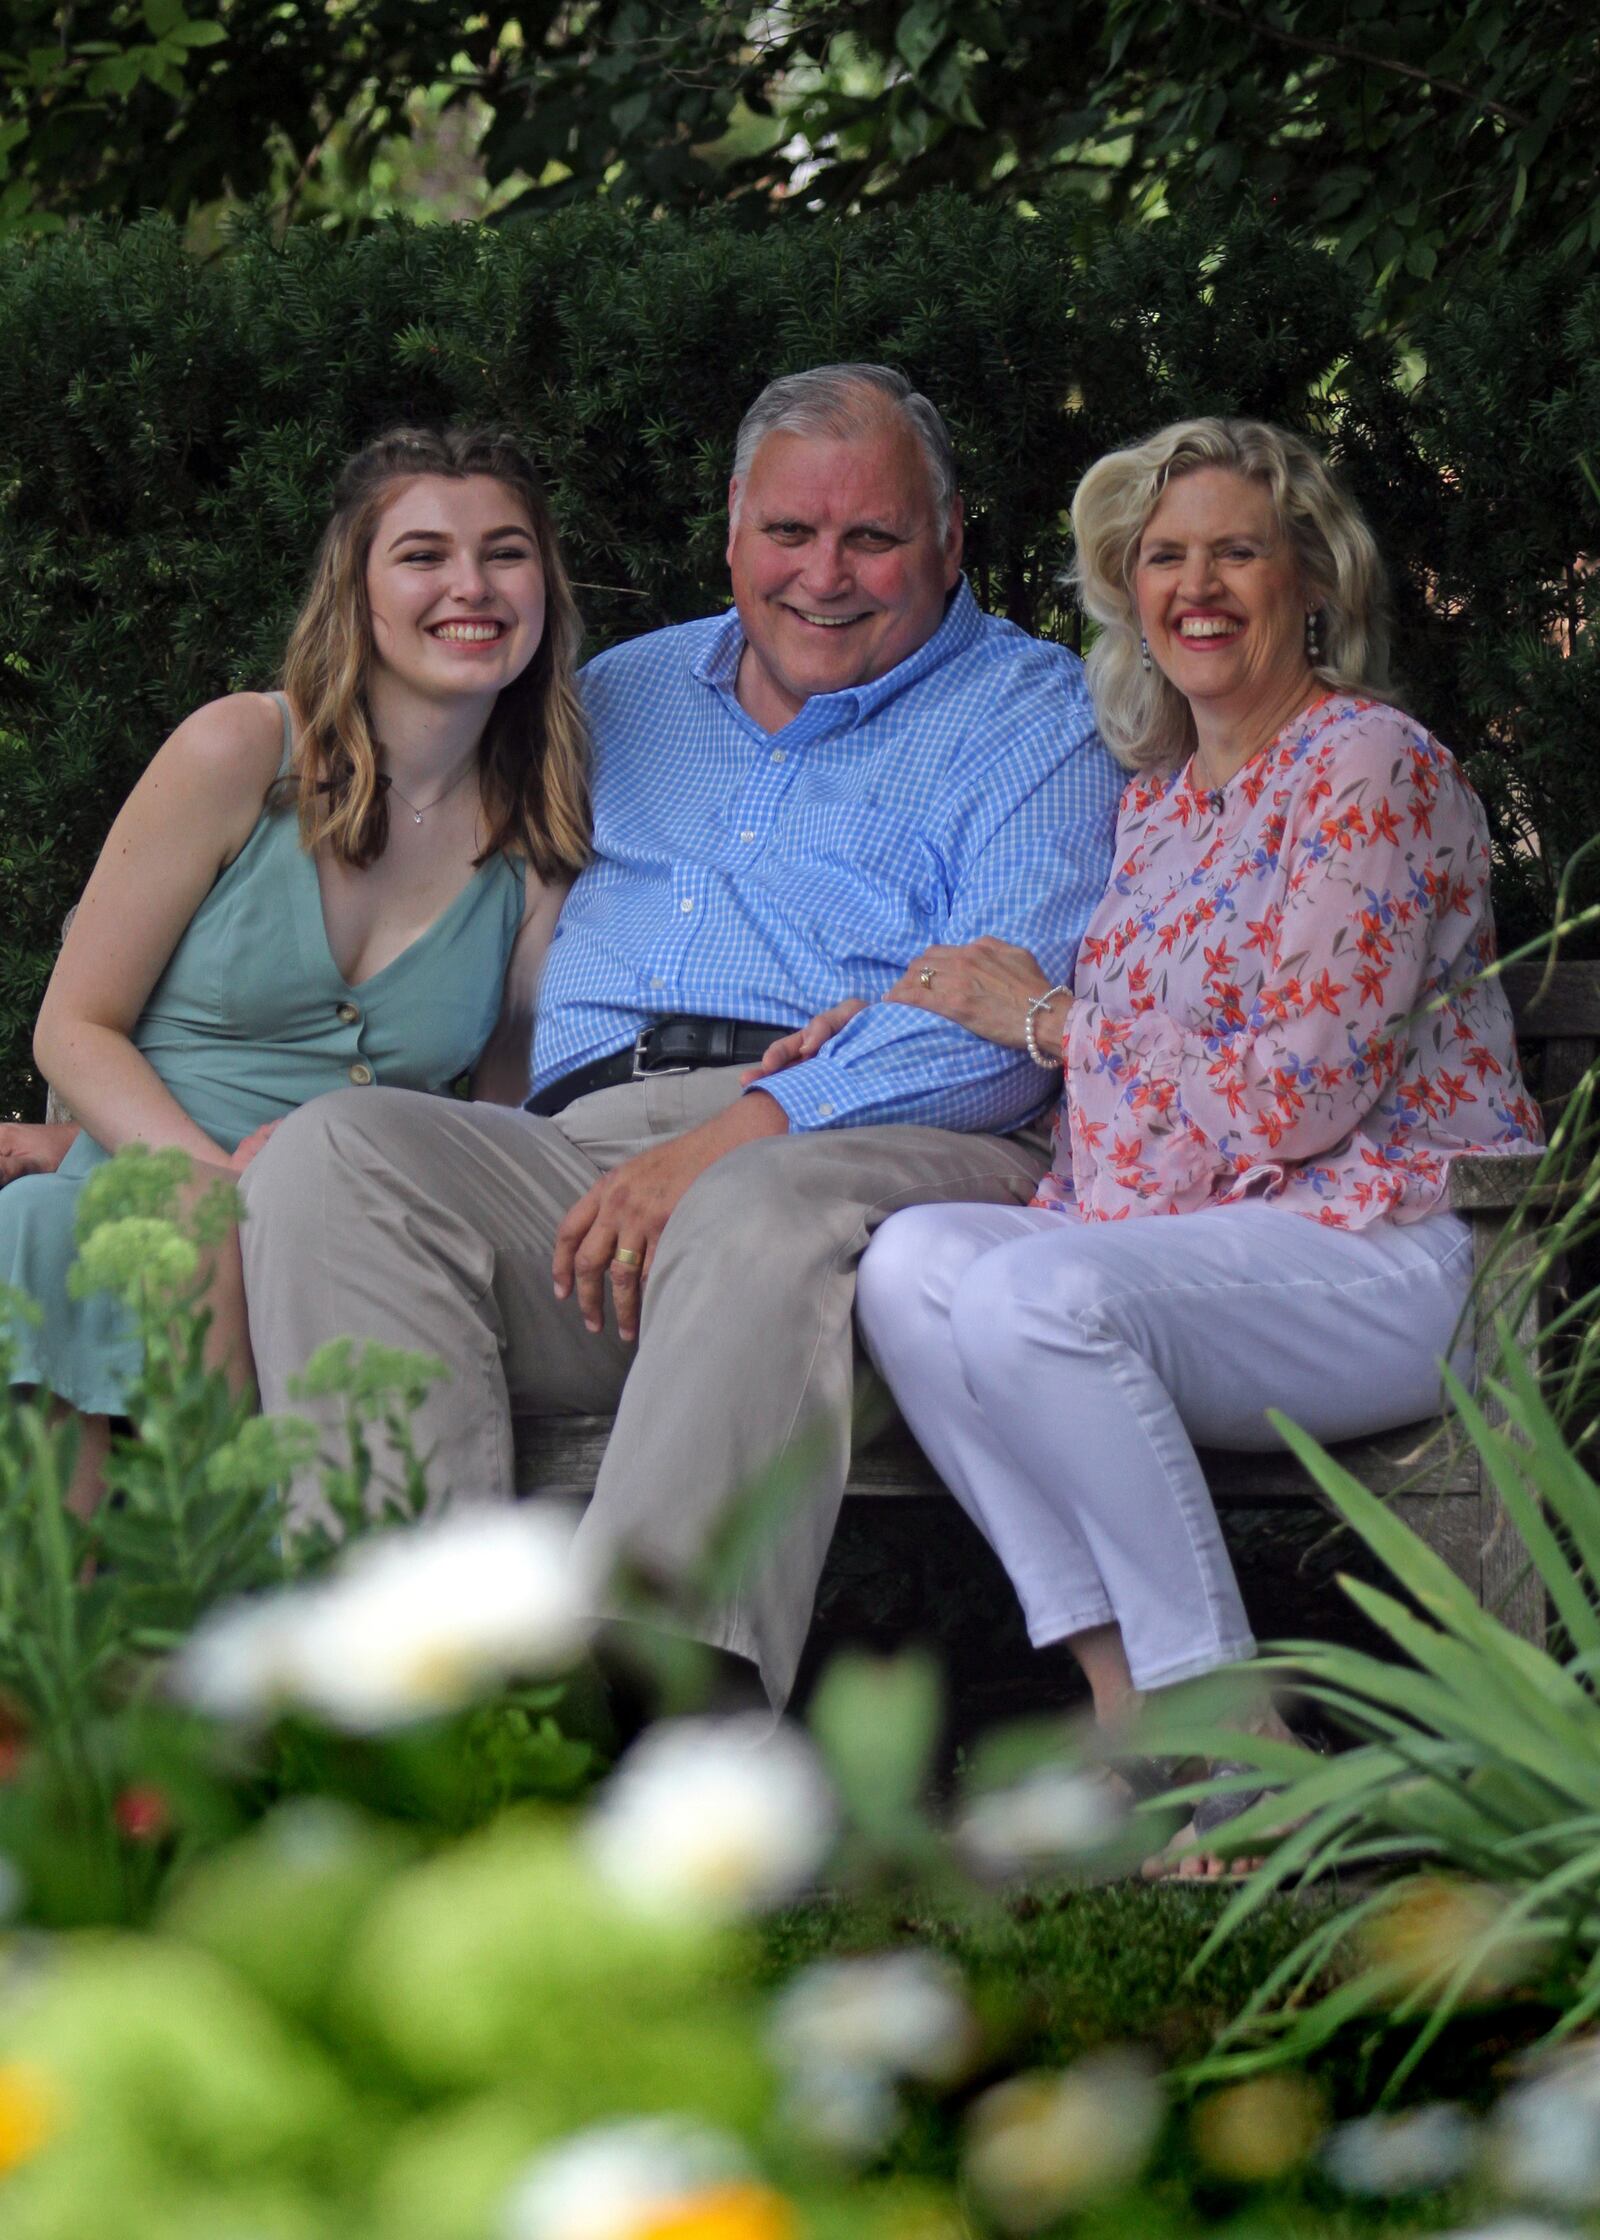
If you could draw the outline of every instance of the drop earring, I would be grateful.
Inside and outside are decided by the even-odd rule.
[[[1305,623],[1305,649],[1308,662],[1314,669],[1322,659],[1321,627],[1322,617],[1320,609],[1307,612]]]
[[[1153,665],[1147,637],[1141,635],[1140,642],[1140,657],[1142,669],[1146,672],[1150,671]]]

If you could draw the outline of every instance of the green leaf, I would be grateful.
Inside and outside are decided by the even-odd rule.
[[[1432,241],[1424,237],[1418,237],[1412,241],[1405,258],[1405,269],[1414,277],[1424,280],[1431,279],[1437,267],[1438,259],[1437,250]]]
[[[164,35],[165,43],[186,49],[195,49],[217,45],[226,40],[228,33],[222,24],[207,20],[192,20],[177,24]]]
[[[885,1658],[845,1653],[834,1660],[818,1685],[810,1711],[810,1726],[844,1802],[858,1823],[869,1832],[891,1832],[913,1816],[923,1790],[942,1719],[942,1691],[934,1660],[914,1651]]]
[[[182,22],[185,14],[184,0],[141,0],[142,15],[146,26],[153,40],[159,41],[169,35],[174,26]]]
[[[654,96],[650,90],[643,89],[629,95],[613,104],[610,111],[611,120],[619,136],[626,141],[641,129],[650,113]]]
[[[952,50],[924,80],[924,88],[928,99],[953,121],[970,129],[982,130],[982,121],[972,102],[966,65],[960,52]]]
[[[133,50],[105,58],[91,69],[86,80],[86,91],[97,97],[110,94],[124,99],[131,94],[143,75],[141,55],[144,50]]]
[[[943,42],[949,30],[949,12],[944,0],[913,0],[913,4],[901,14],[895,33],[895,47],[914,75],[921,72]]]
[[[147,82],[174,96],[182,95],[183,87],[181,71],[182,50],[167,51],[159,44],[137,50],[142,73]]]

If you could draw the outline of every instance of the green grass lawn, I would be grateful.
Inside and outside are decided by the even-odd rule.
[[[1017,2068],[1059,2066],[1109,2043],[1143,2045],[1170,2071],[1199,2058],[1262,1977],[1306,1933],[1310,1909],[1332,1901],[1319,1895],[1272,1902],[1199,1972],[1191,1967],[1227,1896],[1221,1891],[1119,1883],[1093,1887],[1038,1887],[973,1918],[878,1903],[819,1902],[787,1913],[768,1930],[768,1967],[775,1982],[809,1961],[914,1942],[940,1950],[960,1968],[986,2026],[994,2074]],[[1240,2187],[1210,2178],[1189,2147],[1181,2086],[1179,2108],[1148,2184],[1138,2198],[1050,2230],[1120,2240],[1173,2240],[1202,2231],[1247,2240],[1276,2235],[1444,2234],[1490,2225],[1494,2215],[1461,2193],[1369,2204],[1347,2201],[1312,2167],[1267,2187]],[[1485,2101],[1506,2081],[1509,2059],[1535,2031],[1536,2015],[1513,2012],[1470,2018],[1442,2038],[1405,2099]],[[917,2103],[891,2157],[908,2174],[949,2179],[957,2167],[961,2095]],[[1332,2120],[1370,2111],[1387,2065],[1383,2046],[1363,2045],[1337,2042],[1313,2076]],[[987,2070],[966,2091],[990,2081]]]
[[[823,1901],[786,1914],[772,1928],[769,1945],[773,1975],[781,1976],[808,1960],[909,1941],[936,1946],[959,1965],[996,2028],[1007,2028],[1040,2062],[1063,2063],[1114,2038],[1145,2042],[1170,2066],[1198,2057],[1266,1971],[1289,1951],[1307,1927],[1306,1904],[1282,1900],[1269,1907],[1191,1982],[1186,1972],[1226,1901],[1226,1893],[1164,1884],[1141,1886],[1128,1882],[1087,1888],[1041,1886],[970,1920],[882,1906]]]

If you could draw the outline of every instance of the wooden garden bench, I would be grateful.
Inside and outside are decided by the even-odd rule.
[[[1528,1639],[1543,1639],[1546,1621],[1542,1588],[1526,1574],[1523,1548],[1469,1439],[1447,1419],[1434,1419],[1332,1448],[1343,1465],[1393,1506],[1504,1621]],[[1503,971],[1524,1063],[1549,1125],[1600,1053],[1600,964],[1512,965]],[[1487,1364],[1496,1358],[1495,1314],[1524,1290],[1538,1247],[1536,1227],[1511,1223],[1526,1197],[1539,1154],[1461,1156],[1451,1164],[1449,1206],[1469,1222],[1474,1241],[1477,1358]],[[516,1425],[518,1486],[550,1493],[581,1502],[590,1496],[611,1427],[609,1416],[520,1418]],[[1210,1489],[1224,1518],[1237,1511],[1315,1503],[1321,1496],[1289,1454],[1205,1450],[1202,1456]],[[847,1502],[947,1495],[907,1430],[897,1422],[854,1456],[846,1491]],[[1522,1301],[1518,1336],[1531,1350],[1538,1332],[1539,1302]]]
[[[1332,1449],[1353,1475],[1392,1504],[1490,1608],[1527,1639],[1542,1639],[1547,1621],[1541,1588],[1526,1574],[1523,1547],[1470,1441],[1447,1419],[1433,1419]],[[1538,1154],[1460,1156],[1451,1166],[1448,1205],[1470,1223],[1474,1242],[1476,1336],[1480,1363],[1496,1358],[1495,1316],[1527,1289],[1527,1276],[1539,1250],[1536,1224],[1511,1222],[1525,1202]],[[1565,1101],[1600,1055],[1600,964],[1509,965],[1503,975],[1529,1080],[1551,1127]],[[585,1502],[591,1494],[613,1419],[601,1415],[519,1418],[516,1428],[518,1486]],[[1203,1456],[1208,1483],[1223,1518],[1236,1511],[1315,1503],[1320,1496],[1288,1454],[1206,1450]],[[846,1491],[848,1502],[947,1495],[903,1425],[895,1423],[854,1456]],[[1532,1351],[1540,1320],[1537,1298],[1519,1300],[1519,1339]],[[68,1118],[52,1096],[48,1117]]]

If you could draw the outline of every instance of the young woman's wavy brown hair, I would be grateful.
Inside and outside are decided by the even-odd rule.
[[[516,497],[532,525],[543,574],[546,605],[544,633],[534,659],[495,701],[479,746],[480,787],[489,830],[480,863],[501,849],[522,856],[543,879],[571,876],[588,860],[590,827],[587,734],[573,678],[581,627],[547,500],[533,465],[510,436],[485,429],[396,429],[381,434],[348,462],[340,478],[308,594],[288,642],[281,681],[299,728],[299,761],[292,785],[305,847],[325,841],[341,860],[363,869],[381,857],[388,839],[388,785],[381,779],[365,694],[373,642],[366,567],[376,525],[397,487],[420,476],[491,477]]]

